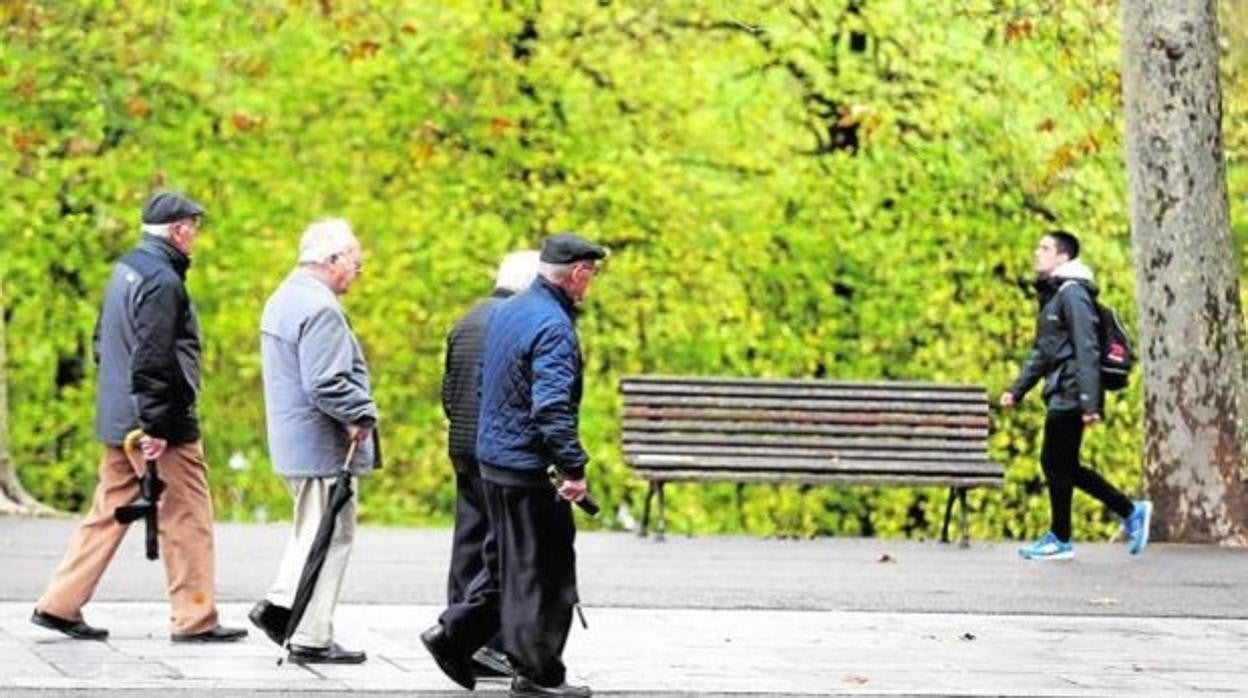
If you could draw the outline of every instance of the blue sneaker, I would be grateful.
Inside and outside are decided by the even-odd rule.
[[[1139,555],[1148,544],[1151,519],[1152,503],[1147,500],[1141,500],[1134,503],[1134,508],[1130,516],[1124,521],[1123,526],[1128,542],[1130,555]]]
[[[1074,554],[1073,545],[1069,542],[1062,542],[1050,531],[1034,543],[1019,549],[1020,556],[1028,560],[1064,560],[1073,558]]]

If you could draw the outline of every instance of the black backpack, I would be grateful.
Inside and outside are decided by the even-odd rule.
[[[1097,302],[1098,321],[1098,338],[1101,349],[1101,383],[1104,389],[1110,391],[1122,390],[1128,386],[1131,371],[1136,362],[1136,356],[1124,326],[1116,312],[1107,306]]]
[[[1094,303],[1098,316],[1097,330],[1100,349],[1101,383],[1104,390],[1115,391],[1125,389],[1129,383],[1130,374],[1137,360],[1131,341],[1121,320],[1114,310],[1094,299]],[[1068,285],[1076,282],[1068,281],[1061,285],[1063,289]]]

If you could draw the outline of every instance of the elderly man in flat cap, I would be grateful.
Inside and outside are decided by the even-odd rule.
[[[292,532],[270,591],[248,616],[272,640],[281,645],[303,569],[324,517],[330,510],[332,486],[345,462],[353,476],[365,475],[379,465],[376,431],[379,410],[373,399],[368,364],[340,301],[364,268],[361,246],[346,220],[330,219],[311,223],[300,238],[298,264],[267,300],[260,322],[262,364],[269,449],[274,469],[285,478],[294,503]],[[337,513],[322,568],[302,618],[290,639],[289,661],[299,664],[359,664],[367,660],[365,652],[345,649],[333,640],[333,617],[353,543],[357,510],[354,498]]]
[[[583,500],[587,492],[585,469],[589,459],[578,436],[583,364],[575,327],[576,307],[583,301],[606,251],[573,233],[563,233],[548,238],[542,247],[538,277],[529,289],[498,304],[489,318],[481,367],[480,396],[476,450],[491,529],[485,544],[486,569],[472,581],[464,601],[451,605],[420,638],[446,676],[468,689],[476,685],[471,655],[497,633],[516,675],[511,684],[511,696],[590,696],[589,687],[568,685],[562,655],[578,599],[574,547],[575,527],[569,503]],[[546,472],[552,464],[563,477],[557,490]]]
[[[129,527],[116,521],[114,511],[140,495],[140,476],[146,471],[145,460],[155,460],[164,486],[158,509],[159,531],[171,608],[172,642],[230,642],[246,637],[246,630],[219,626],[215,602],[213,514],[196,405],[200,387],[201,343],[195,311],[184,282],[204,208],[175,192],[158,192],[142,208],[142,237],[137,247],[116,264],[106,289],[93,343],[98,370],[96,434],[105,447],[91,510],[74,534],[64,558],[34,610],[31,622],[77,639],[106,640],[109,631],[88,625],[81,614]],[[128,433],[141,429],[141,457],[125,451],[122,445]]]

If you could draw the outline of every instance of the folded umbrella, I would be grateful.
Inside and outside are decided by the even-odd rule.
[[[351,482],[350,464],[356,450],[356,443],[351,441],[343,465],[330,490],[329,500],[308,553],[290,608],[290,614],[285,629],[282,643],[289,651],[291,638],[295,632],[313,595],[319,576],[324,565],[334,532],[337,517],[354,495]]]
[[[146,528],[146,559],[155,560],[159,558],[158,525],[158,507],[160,496],[166,484],[158,476],[157,460],[153,459],[145,459],[145,473],[140,477],[140,495],[129,504],[117,507],[114,512],[114,519],[122,524],[129,524],[141,518],[145,520]],[[134,430],[127,434],[123,442],[123,450],[129,453],[140,453],[139,441],[144,435],[141,430]]]

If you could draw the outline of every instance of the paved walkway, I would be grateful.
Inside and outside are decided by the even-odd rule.
[[[1248,695],[1248,551],[1180,546],[1153,546],[1143,558],[1129,558],[1119,544],[1080,545],[1075,561],[1031,565],[1016,559],[1014,545],[977,543],[969,551],[930,543],[852,539],[781,541],[743,537],[673,538],[662,545],[623,534],[591,534],[579,540],[581,583],[590,629],[574,628],[566,656],[573,680],[591,684],[599,695],[956,695],[977,696]],[[0,519],[0,546],[7,562],[0,580],[0,696],[190,696],[212,689],[228,695],[320,695],[369,691],[379,695],[467,695],[444,678],[420,645],[416,634],[436,618],[443,589],[449,530],[362,529],[335,625],[342,644],[371,653],[365,666],[305,668],[275,663],[281,652],[257,632],[237,646],[193,647],[169,644],[160,566],[142,559],[140,535],[127,540],[88,611],[88,619],[113,631],[108,643],[74,642],[28,623],[31,605],[62,551],[71,523]],[[237,625],[273,575],[285,532],[283,526],[220,526],[217,534],[223,620]],[[481,691],[501,691],[504,684],[484,684]]]

